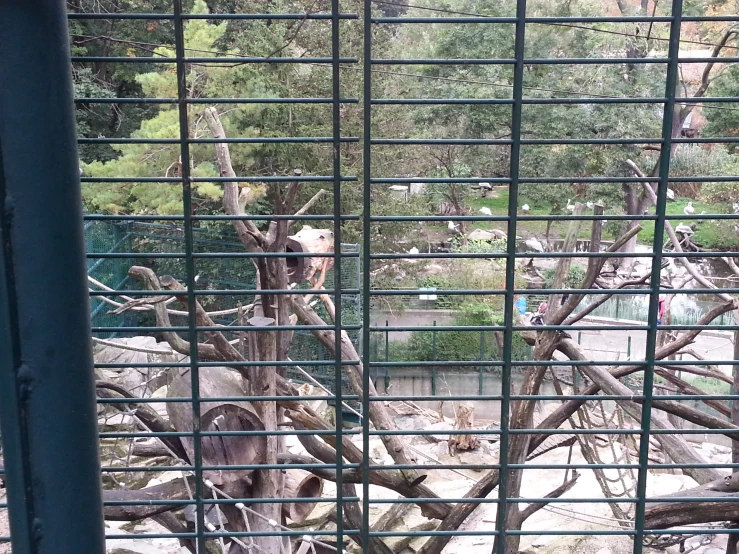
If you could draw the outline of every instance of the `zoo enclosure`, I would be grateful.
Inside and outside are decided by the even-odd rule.
[[[161,275],[170,274],[182,281],[187,272],[178,258],[161,258],[158,254],[182,252],[185,244],[184,230],[181,226],[135,221],[88,221],[85,225],[85,240],[88,257],[88,275],[106,289],[91,283],[91,317],[93,332],[97,338],[107,339],[125,335],[136,327],[155,327],[156,323],[151,313],[133,312],[113,314],[116,305],[107,302],[110,290],[117,291],[136,290],[137,286],[128,275],[128,269],[133,265],[148,265]],[[253,303],[255,294],[223,294],[231,290],[255,290],[256,271],[249,260],[222,258],[200,266],[197,284],[198,291],[216,290],[215,296],[200,296],[200,303],[210,311],[226,310],[239,302],[243,305]],[[359,249],[358,245],[342,244],[342,253],[347,257],[341,267],[342,317],[347,324],[357,325],[361,322]],[[193,229],[193,250],[207,253],[215,248],[221,252],[241,252],[244,248],[234,233],[219,227]],[[326,348],[307,331],[297,331],[291,343],[290,355],[293,360],[325,361],[331,358]],[[335,379],[320,366],[315,368],[314,378],[333,391]],[[219,325],[232,326],[237,324],[237,315],[214,318]],[[308,382],[301,373],[290,368],[287,374],[298,383]],[[360,338],[358,332],[350,330],[350,335],[357,346]],[[173,323],[186,324],[186,318],[173,316]],[[343,376],[344,392],[349,393],[347,378]],[[234,332],[225,334],[231,340],[239,334]],[[122,333],[115,331],[119,327],[127,329]],[[333,269],[326,279],[333,280]],[[140,258],[150,253],[151,258]]]
[[[526,64],[538,65],[543,64],[588,63],[599,63],[603,64],[624,63],[624,59],[600,59],[590,58],[586,60],[575,60],[566,58],[546,59],[525,59],[524,45],[526,25],[533,25],[539,23],[578,23],[578,18],[554,17],[540,18],[527,15],[526,10],[526,1],[519,0],[516,4],[516,11],[514,15],[502,17],[482,17],[478,16],[450,17],[417,17],[413,18],[373,17],[365,17],[365,42],[367,61],[364,66],[364,95],[362,99],[365,120],[363,141],[364,155],[364,206],[368,211],[370,203],[372,186],[383,186],[397,182],[406,182],[402,179],[397,179],[373,173],[372,158],[372,150],[374,145],[393,144],[393,142],[408,144],[423,144],[425,140],[439,140],[437,139],[402,139],[374,138],[370,125],[373,107],[390,103],[413,105],[429,103],[449,102],[486,103],[484,104],[510,106],[511,112],[511,139],[496,139],[500,143],[511,147],[511,156],[510,171],[507,177],[494,179],[490,177],[486,177],[467,179],[463,183],[472,183],[486,181],[493,181],[509,185],[511,201],[508,215],[484,218],[476,216],[462,216],[450,219],[461,221],[478,219],[489,221],[501,221],[507,224],[509,236],[515,236],[517,221],[525,217],[519,217],[516,199],[519,185],[528,182],[540,184],[555,184],[561,181],[556,178],[532,179],[520,174],[519,160],[522,145],[549,144],[567,144],[567,139],[556,140],[552,141],[547,139],[524,139],[521,132],[522,112],[525,106],[538,104],[557,103],[583,102],[595,104],[646,102],[665,107],[664,116],[663,136],[646,141],[660,145],[664,152],[669,152],[672,143],[689,142],[682,139],[673,139],[670,133],[672,120],[672,109],[679,100],[689,101],[689,99],[677,98],[675,94],[677,77],[678,45],[679,35],[682,23],[697,20],[695,17],[682,17],[682,1],[674,0],[672,4],[672,11],[669,16],[651,17],[644,16],[633,18],[599,18],[594,22],[621,21],[628,21],[659,22],[668,24],[670,28],[670,48],[666,57],[645,61],[644,59],[627,61],[634,64],[645,63],[660,63],[665,65],[666,69],[665,92],[664,97],[628,99],[622,98],[574,98],[570,97],[562,98],[546,98],[524,97],[524,70]],[[513,58],[502,60],[454,60],[455,63],[488,64],[498,64],[510,66],[513,70],[513,80],[511,98],[466,99],[462,98],[434,99],[373,98],[372,90],[373,67],[389,64],[388,60],[372,59],[372,29],[374,25],[399,24],[407,24],[411,25],[422,24],[479,24],[480,22],[494,24],[502,24],[511,26],[515,33],[512,45],[515,49]],[[343,143],[354,139],[350,137],[342,137],[340,124],[341,120],[340,114],[341,104],[347,104],[358,103],[359,99],[355,98],[343,98],[340,93],[339,84],[340,69],[342,64],[355,64],[359,61],[355,59],[342,59],[339,55],[339,40],[338,31],[341,20],[357,18],[359,14],[349,13],[340,13],[338,1],[333,0],[331,13],[299,15],[291,14],[231,14],[232,18],[222,14],[218,16],[210,15],[207,19],[242,19],[246,20],[255,19],[268,19],[282,17],[295,20],[315,18],[329,20],[332,26],[332,54],[330,58],[310,61],[298,59],[246,59],[236,58],[236,63],[322,63],[331,65],[333,80],[331,98],[312,99],[332,106],[332,136],[328,138],[328,142],[334,147],[336,152],[340,152]],[[68,473],[71,482],[81,485],[73,491],[75,500],[89,499],[90,505],[80,506],[80,513],[75,516],[76,525],[70,526],[66,532],[51,536],[57,541],[59,537],[66,537],[68,541],[69,552],[96,551],[101,544],[100,530],[95,527],[100,521],[102,515],[101,506],[95,506],[95,490],[94,483],[98,478],[97,474],[92,474],[95,468],[90,466],[97,465],[97,453],[95,440],[91,440],[90,432],[91,422],[88,422],[88,436],[81,432],[79,442],[86,448],[79,449],[86,457],[79,458],[85,462],[76,467],[78,473],[82,473],[82,477],[87,477],[87,483],[82,483],[78,474],[75,478],[75,472]],[[506,261],[507,280],[508,286],[504,289],[493,289],[486,291],[474,291],[478,294],[493,294],[503,295],[505,299],[505,319],[504,324],[496,329],[504,333],[505,339],[505,345],[501,358],[496,365],[500,367],[503,378],[503,395],[490,396],[491,400],[502,401],[501,425],[499,431],[501,446],[501,454],[505,452],[511,436],[510,431],[507,426],[507,413],[512,401],[523,400],[510,394],[511,373],[518,360],[514,360],[512,348],[514,331],[519,331],[514,324],[513,315],[514,311],[513,301],[514,293],[519,292],[514,289],[514,282],[515,260],[524,256],[517,255],[513,241],[509,241],[509,247],[506,253],[498,256]],[[195,265],[194,261],[198,256],[194,228],[194,219],[191,210],[191,200],[188,196],[189,186],[192,182],[204,181],[227,182],[227,178],[207,178],[184,175],[176,178],[169,178],[167,182],[182,183],[187,186],[182,187],[186,193],[183,200],[184,215],[177,219],[182,222],[185,236],[183,252],[175,256],[163,257],[163,259],[182,259],[184,264],[184,274],[186,278],[191,315],[188,319],[186,331],[193,335],[197,333],[197,327],[193,316],[195,295]],[[364,241],[361,256],[364,279],[362,283],[362,295],[363,309],[361,310],[364,344],[369,346],[371,333],[383,330],[371,325],[369,319],[369,305],[371,297],[394,294],[392,291],[376,290],[368,277],[373,260],[391,259],[405,257],[412,257],[406,253],[384,252],[374,252],[371,240],[372,223],[403,221],[403,216],[388,216],[380,214],[365,217],[363,221],[364,229]],[[58,513],[60,506],[65,506],[70,499],[62,497],[58,498],[38,498],[39,504],[35,506],[28,506],[19,500],[20,496],[14,496],[11,489],[10,510],[16,522],[13,539],[16,546],[23,552],[31,552],[30,545],[38,535],[28,523],[22,521],[23,517],[17,514],[29,515],[28,520],[32,522],[37,514],[34,510],[46,508],[48,512],[44,515],[43,522],[62,519],[63,514]],[[24,484],[30,485],[32,481],[31,477],[34,467],[49,464],[48,468],[49,474],[36,470],[37,476],[46,478],[45,484],[51,485],[54,481],[65,477],[64,466],[59,463],[57,469],[53,468],[58,463],[52,454],[72,449],[56,450],[51,450],[45,453],[34,452],[30,457],[27,445],[22,448],[11,450],[6,449],[6,464],[13,467],[14,474],[21,477]],[[644,331],[648,334],[649,351],[645,361],[645,375],[643,401],[643,426],[640,432],[642,444],[646,443],[651,431],[649,424],[651,412],[653,373],[655,361],[654,356],[657,328],[656,324],[657,302],[660,293],[659,286],[659,278],[651,280],[649,289],[650,303],[647,325],[643,326]],[[188,63],[223,63],[223,57],[217,57],[209,59],[195,58],[185,51],[182,35],[186,21],[194,19],[183,14],[183,6],[179,0],[174,0],[173,7],[173,13],[147,14],[143,12],[135,14],[129,14],[130,18],[164,20],[172,22],[176,31],[177,41],[176,55],[169,59],[156,59],[157,63],[170,63],[177,71],[179,76],[183,78],[185,69]],[[6,395],[2,398],[4,403],[3,420],[4,429],[22,429],[26,434],[25,439],[28,440],[31,436],[44,431],[37,425],[24,426],[16,423],[31,424],[35,422],[31,419],[23,420],[26,415],[21,411],[15,411],[7,406],[16,406],[7,402],[8,396],[13,400],[23,396],[14,394],[20,389],[20,377],[9,370],[5,372],[6,368],[15,367],[11,360],[3,359],[3,378],[8,386],[3,388]],[[642,552],[645,535],[657,533],[644,527],[644,512],[647,500],[646,489],[646,473],[649,465],[647,457],[648,451],[643,449],[640,454],[639,465],[640,478],[638,483],[637,494],[634,500],[637,505],[637,513],[633,529],[621,530],[612,534],[618,533],[635,537],[634,553]],[[665,216],[666,192],[667,186],[671,179],[669,175],[669,156],[664,156],[665,160],[661,165],[658,177],[659,181],[659,198],[655,215],[643,218],[647,220],[655,220],[658,231],[655,235],[654,247],[651,256],[653,263],[658,265],[662,258],[669,255],[662,252],[662,239]],[[179,139],[170,139],[181,146],[183,154],[187,154],[188,145],[205,142],[201,139],[190,139],[186,131],[187,107],[195,103],[192,99],[186,98],[185,92],[182,88],[184,82],[180,82],[179,98],[151,99],[136,99],[135,102],[159,102],[169,104],[179,103],[183,122]],[[34,23],[37,28],[44,28],[40,24],[45,19],[60,28],[60,12],[46,9],[40,12],[39,16],[33,16],[26,12],[0,11],[0,15],[7,15],[7,18],[0,17],[0,26],[4,18],[5,22],[2,30],[7,34],[11,24],[19,22]],[[202,551],[206,539],[218,537],[218,533],[208,530],[204,524],[202,508],[206,502],[200,490],[201,495],[190,501],[199,507],[198,515],[199,519],[195,526],[195,531],[183,533],[184,538],[194,537]],[[365,543],[374,535],[369,525],[369,513],[372,502],[369,494],[369,467],[364,467],[362,471],[362,479],[363,493],[361,503],[366,518],[361,529],[354,531],[359,531]],[[339,198],[342,187],[347,186],[347,183],[354,184],[358,181],[355,177],[342,175],[340,161],[337,155],[336,161],[335,172],[331,175],[320,176],[321,180],[333,187],[335,197]],[[5,109],[9,105],[18,105],[17,100],[12,104],[8,99],[8,94],[18,94],[30,90],[16,86],[16,81],[9,78],[3,81],[8,84],[7,91],[0,99],[2,108],[0,118],[8,118],[9,110]],[[52,262],[56,262],[60,265],[54,266],[47,262],[31,259],[20,259],[26,264],[29,272],[43,271],[51,266],[55,271],[59,271],[62,257],[61,253],[56,256],[50,256]],[[337,240],[341,238],[341,222],[349,217],[354,217],[358,214],[341,214],[340,204],[337,202],[331,215]],[[16,315],[14,320],[8,317],[8,313],[3,313],[4,346],[8,347],[5,352],[11,351],[10,342],[5,336],[10,334],[10,329],[17,329],[20,322]],[[162,177],[151,177],[147,179],[139,177],[124,177],[112,178],[108,181],[103,178],[96,178],[84,177],[85,182],[110,182],[123,179],[134,179],[138,182],[148,182],[157,183],[162,182]],[[62,415],[69,418],[65,427],[68,432],[64,437],[73,436],[72,430],[79,432],[79,416],[75,416],[74,410],[70,411],[64,410]],[[48,178],[49,183],[64,184],[59,181],[55,181],[53,169],[48,167],[39,170],[40,174],[36,176],[36,181],[42,185],[41,190],[50,190],[49,186],[43,186],[44,177]],[[504,478],[499,490],[497,497],[489,499],[502,507],[511,502],[516,502],[517,498],[509,498],[506,494],[506,482]],[[506,535],[505,517],[498,517],[495,529],[488,531],[477,531],[479,535],[493,535],[501,537]],[[43,41],[46,37],[37,32],[32,32],[34,25],[27,25],[20,28],[27,32],[29,36],[36,40],[37,44],[28,44],[30,52],[35,48],[41,48]],[[9,189],[20,190],[19,177],[11,172],[7,184],[4,180],[0,189],[6,196]],[[363,443],[367,457],[370,436],[378,432],[370,429],[369,422],[364,420],[362,430]],[[393,63],[406,64],[415,64],[424,63],[430,65],[438,64],[443,66],[451,60],[393,60]],[[367,367],[377,367],[383,365],[383,360],[373,360],[370,353],[365,349],[363,358]],[[22,53],[9,49],[8,41],[0,41],[3,45],[3,54],[11,58],[16,58],[22,57]],[[51,286],[62,296],[76,289],[70,284],[69,289],[65,288],[61,282],[52,282]],[[69,323],[81,326],[85,330],[81,322],[87,320],[87,314],[72,311],[64,313],[74,313],[74,318]],[[354,498],[344,498],[338,490],[336,501],[340,513],[344,510],[345,502],[358,501]],[[333,294],[337,305],[342,306],[342,283],[337,279],[337,289]],[[333,365],[336,379],[340,379],[343,369],[341,359],[335,359]],[[54,70],[48,73],[51,74],[62,75],[62,68],[66,67],[62,60],[56,59],[57,66],[49,65]],[[70,210],[71,216],[66,219],[66,228],[73,236],[75,210]],[[122,286],[125,279],[122,273],[113,270],[110,274],[115,276],[115,288]],[[49,306],[38,305],[29,310],[29,314],[42,315],[48,310]],[[339,273],[343,276],[343,268],[346,261],[343,254],[336,256],[336,266]],[[592,182],[622,182],[624,178],[593,177]],[[108,14],[89,14],[89,17],[108,18],[108,19],[125,18],[127,14],[119,14],[115,16]],[[503,475],[507,475],[509,468],[505,456],[501,455],[499,467]],[[231,99],[217,99],[221,102],[259,102],[259,99],[233,98]],[[10,139],[7,129],[1,136],[4,153],[8,150]],[[340,524],[334,535],[340,544],[344,534],[352,530],[343,529]],[[3,264],[10,264],[10,255],[19,256],[18,250],[11,254],[6,248],[3,252]],[[121,63],[150,63],[151,61],[133,57],[129,60],[115,60]],[[367,414],[370,402],[378,401],[365,395],[362,399],[362,406]],[[336,471],[341,472],[346,468],[353,469],[353,467],[339,459],[337,465]],[[343,321],[340,314],[334,328],[340,330],[349,323]],[[78,371],[74,376],[82,383],[91,376]],[[52,236],[55,231],[50,225],[39,228],[46,233],[46,237]],[[459,395],[456,400],[480,399],[479,395]],[[69,152],[61,146],[52,144],[47,151],[52,151]],[[195,356],[190,362],[190,367],[195,374],[198,369],[198,362]],[[104,259],[100,252],[90,252],[87,259]],[[195,474],[202,474],[202,465],[199,459],[194,465]],[[54,551],[45,542],[37,551],[44,552],[50,552]],[[2,231],[7,234],[11,228],[10,224],[4,218]],[[304,102],[310,99],[282,98],[276,101],[287,101]],[[415,255],[418,259],[431,258],[445,258],[444,254],[431,256]],[[366,15],[371,14],[372,2],[367,1],[364,5]],[[587,141],[590,144],[609,144],[608,139]],[[95,333],[108,333],[112,331],[111,326],[104,325],[105,329],[98,329]],[[74,276],[78,282],[77,290],[85,278],[81,273]],[[341,386],[336,391],[336,403],[341,402],[342,398]],[[735,102],[736,98],[712,99],[715,102]],[[3,161],[5,167],[12,167],[11,160],[6,156]],[[201,400],[193,390],[193,404],[197,405]],[[71,19],[85,19],[88,15],[82,14],[75,14]],[[425,221],[441,221],[441,219],[432,216],[424,218]],[[26,456],[26,463],[31,465],[31,468],[23,465],[21,460],[22,456]],[[42,91],[37,89],[29,89],[33,92],[41,98]],[[103,99],[84,99],[83,102],[106,101]],[[145,220],[145,217],[131,216],[131,220]],[[583,219],[588,221],[594,219],[592,216],[579,216]],[[33,404],[31,414],[41,409]],[[83,343],[79,349],[82,353],[88,345]],[[340,426],[337,426],[336,435],[340,435],[342,431]],[[369,372],[365,373],[366,380],[364,385],[368,385]],[[7,291],[3,289],[3,300],[7,299]],[[439,531],[438,533],[450,535],[454,532]],[[52,112],[46,120],[52,120],[55,114]],[[49,341],[48,337],[35,337],[44,341]],[[90,526],[86,529],[81,526],[81,521]],[[554,533],[550,530],[538,531],[538,533]],[[38,70],[42,70],[42,62],[38,61]],[[30,134],[35,130],[22,127]],[[105,220],[105,217],[93,216],[98,220]],[[466,362],[455,360],[446,360],[453,363]],[[14,435],[10,438],[17,442],[18,436]],[[125,240],[125,235],[114,242],[118,244],[119,240]],[[37,122],[37,130],[42,128],[42,124]],[[84,139],[84,141],[93,142],[98,139]],[[96,266],[95,270],[103,270],[103,266]],[[69,348],[69,344],[65,345],[62,342],[59,346]],[[281,182],[282,180],[275,177],[273,182]],[[86,413],[87,410],[77,410],[77,413]],[[636,139],[614,139],[622,141],[634,140]],[[8,285],[7,276],[2,285]],[[242,254],[242,258],[250,258],[247,254]],[[397,328],[396,331],[403,331],[409,329]],[[716,21],[722,21],[722,17],[716,17]],[[633,178],[633,182],[640,182],[638,178]],[[580,534],[589,534],[584,529]],[[57,320],[55,328],[61,326]],[[503,554],[501,545],[498,553]],[[17,44],[27,44],[19,40]],[[126,294],[134,294],[129,289]],[[69,524],[75,522],[70,517]],[[3,436],[8,437],[9,435],[6,431]],[[587,19],[583,22],[591,22],[591,19]],[[63,109],[64,105],[59,105],[58,108]],[[548,219],[557,219],[556,215]],[[570,215],[564,218],[574,219]],[[712,216],[718,220],[721,216]],[[471,291],[462,291],[465,295]],[[84,361],[79,367],[85,367]],[[260,400],[257,396],[251,400]],[[207,101],[216,102],[215,98]],[[289,534],[284,529],[279,531]],[[259,176],[260,179],[265,180],[264,176]],[[450,178],[439,182],[450,181]],[[35,136],[42,135],[38,131]],[[52,394],[45,398],[53,398]],[[12,483],[11,488],[18,485]],[[727,180],[734,177],[726,176]],[[75,399],[73,394],[69,399]],[[480,139],[489,141],[494,139]],[[106,253],[113,253],[110,249]],[[557,291],[543,291],[550,293]],[[446,215],[443,220],[449,219]],[[33,100],[32,96],[26,98]],[[31,245],[25,244],[30,249]],[[504,514],[499,511],[499,516]],[[65,162],[59,162],[62,166]],[[116,220],[112,216],[110,220]],[[4,240],[10,240],[4,236]],[[115,258],[121,256],[109,256]],[[79,396],[85,396],[79,392]],[[492,464],[488,467],[492,467],[496,464]],[[50,4],[46,3],[47,9]],[[3,129],[8,127],[4,124]],[[40,17],[41,21],[35,18]],[[538,216],[540,220],[543,216]],[[31,231],[26,231],[31,235]],[[48,506],[43,505],[48,502]],[[502,540],[499,545],[503,544]]]

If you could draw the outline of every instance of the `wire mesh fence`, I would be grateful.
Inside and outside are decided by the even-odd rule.
[[[256,554],[347,552],[403,554],[558,552],[737,552],[739,509],[736,300],[739,258],[736,136],[738,17],[734,2],[447,1],[335,0],[116,2],[83,0],[67,3],[79,150],[91,325],[98,444],[85,450],[100,468],[103,509],[79,515],[104,520],[106,552]],[[37,458],[25,455],[38,431],[24,410],[23,372],[3,372],[3,436],[15,442],[2,453],[22,479],[0,496],[0,552],[9,551],[8,508],[16,554],[35,540],[41,553],[53,551],[18,514],[35,512],[23,502]],[[4,268],[31,249],[16,247],[11,218],[3,211],[3,300],[17,283]],[[27,333],[21,317],[2,314],[8,338]],[[0,92],[0,154],[8,149],[3,99]],[[10,194],[0,171],[0,192],[7,207]]]

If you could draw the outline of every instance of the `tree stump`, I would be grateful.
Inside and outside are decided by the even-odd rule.
[[[474,450],[480,447],[480,441],[479,436],[472,434],[459,434],[450,436],[449,445],[449,450],[451,455],[455,455],[456,452]],[[463,431],[472,429],[474,421],[474,406],[470,403],[464,403],[457,409],[454,429]]]

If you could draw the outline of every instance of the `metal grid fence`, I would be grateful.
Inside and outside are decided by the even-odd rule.
[[[737,287],[718,288],[696,268],[696,260],[722,260],[734,272],[739,251],[693,248],[692,231],[672,229],[696,216],[667,213],[672,187],[697,183],[734,185],[736,175],[672,174],[672,152],[682,145],[736,144],[736,137],[698,137],[683,131],[686,106],[738,110],[737,96],[691,96],[680,74],[684,64],[736,64],[736,13],[719,2],[697,16],[692,2],[645,2],[641,12],[620,1],[621,16],[589,3],[493,2],[418,5],[375,0],[220,4],[174,0],[171,5],[123,3],[112,13],[99,4],[68,3],[75,72],[107,64],[138,73],[156,94],[102,94],[99,89],[75,100],[79,111],[100,105],[151,110],[169,136],[141,128],[119,137],[79,136],[87,161],[81,181],[87,193],[116,193],[96,201],[105,213],[86,215],[88,272],[110,288],[92,293],[93,315],[114,301],[117,311],[90,327],[76,300],[83,273],[49,278],[28,294],[29,274],[49,266],[62,274],[63,255],[76,256],[75,209],[60,220],[75,239],[60,243],[44,223],[49,244],[35,244],[11,213],[46,214],[24,195],[17,163],[25,160],[37,184],[54,174],[55,166],[30,167],[28,151],[16,156],[10,132],[24,134],[18,94],[63,111],[65,105],[0,67],[0,131],[2,218],[2,372],[2,423],[8,500],[0,504],[0,516],[9,511],[14,552],[182,551],[226,554],[340,552],[437,554],[462,549],[509,554],[536,547],[538,552],[655,551],[706,552],[711,541],[735,553],[739,506],[735,347],[699,348],[703,330],[736,333],[735,319],[717,320],[735,310]],[[660,136],[634,136],[629,126],[580,138],[556,123],[535,137],[528,128],[534,112],[576,106],[587,110],[654,105]],[[8,38],[42,52],[41,28],[59,28],[61,12],[49,2],[0,2],[0,54],[17,64],[27,55]],[[583,147],[588,154],[635,147],[654,153],[654,173],[643,173],[633,162],[615,176],[594,163],[573,174],[537,174],[538,152]],[[649,82],[633,84],[634,95],[612,95],[556,84],[530,87],[527,80],[554,67],[570,80],[576,67],[624,71],[650,67]],[[575,184],[635,191],[650,207],[641,213],[605,213],[601,203],[551,201],[551,213],[535,213],[524,200]],[[439,49],[435,58],[410,47],[407,58],[385,47],[405,27],[418,42],[433,28],[439,41],[467,29],[461,51],[486,42],[479,29],[499,28],[492,57],[461,57]],[[528,44],[539,25],[627,36],[624,47],[575,57],[554,39]],[[422,112],[413,120],[423,132],[405,136],[392,125],[410,112],[440,107],[494,111],[504,136],[451,125],[462,113]],[[445,323],[404,320],[395,300],[411,296],[463,297]],[[627,295],[648,299],[640,322],[584,321],[585,313]],[[715,302],[690,323],[662,316],[663,297],[701,295]],[[455,207],[459,189],[506,191],[503,213]],[[681,35],[696,24],[715,24],[711,53],[698,58],[681,53]],[[398,285],[412,268],[451,267],[446,287]],[[605,225],[619,224],[619,246],[651,225],[649,251],[611,250],[603,239]],[[443,156],[459,146],[491,157],[487,171],[467,174]],[[467,226],[503,227],[503,250],[466,240]],[[438,231],[462,237],[450,247],[405,247],[413,235]],[[645,273],[618,274],[604,285],[605,262],[647,258]],[[287,44],[238,43],[238,33],[284,28]],[[443,149],[413,177],[398,177],[411,151]],[[302,126],[300,109],[325,109],[322,124],[279,135],[282,120]],[[558,225],[564,238],[556,249],[517,235]],[[410,196],[419,180],[432,190],[433,214],[416,212]],[[80,53],[83,44],[100,39],[130,48],[125,55]],[[228,120],[229,110],[242,110],[247,120],[276,107],[289,109],[265,115],[258,132]],[[130,165],[105,165],[123,157],[94,150],[112,145],[142,148]],[[311,226],[302,252],[285,254],[296,223]],[[234,226],[233,238],[202,239],[197,225]],[[114,34],[121,21],[145,26],[149,42]],[[625,336],[629,332],[629,356],[616,360],[597,357]],[[426,96],[408,96],[401,77],[429,78]],[[539,320],[517,306],[521,295],[548,303]],[[91,368],[89,335],[112,350]],[[271,146],[257,174],[248,148]],[[379,202],[390,186],[409,186],[393,204]],[[69,85],[67,49],[65,57],[50,74]],[[471,68],[498,68],[498,82],[480,80]],[[707,222],[733,222],[735,212],[699,214]],[[201,282],[224,267],[237,268],[238,277]],[[578,335],[597,333],[601,348],[581,348]],[[547,261],[553,277],[521,281]],[[67,378],[36,371],[58,364],[71,369]],[[631,355],[631,335],[640,335],[644,356]],[[71,205],[77,195],[56,190],[54,198]],[[146,164],[164,153],[169,157],[155,172]],[[161,213],[141,204],[160,194]],[[500,377],[483,387],[481,367]],[[41,332],[30,323],[35,315],[52,326]],[[654,32],[657,53],[640,49]],[[348,235],[361,241],[361,248],[342,248]],[[26,131],[39,137],[48,116]],[[317,170],[294,171],[293,157]],[[211,37],[231,26],[231,42]],[[579,264],[583,272],[570,284],[571,264]],[[176,229],[176,239],[161,241],[163,229]],[[361,265],[361,282],[343,279]],[[98,411],[85,404],[95,386]],[[62,141],[48,151],[69,157]],[[50,182],[69,186],[69,160],[63,178]],[[68,348],[79,358],[53,358]],[[292,46],[302,32],[315,39]],[[59,431],[49,436],[55,409]],[[316,74],[313,88],[298,85]],[[458,286],[461,273],[475,284]],[[392,333],[405,337],[391,347]]]

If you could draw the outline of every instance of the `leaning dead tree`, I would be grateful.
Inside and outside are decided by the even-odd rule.
[[[120,303],[113,312],[153,309],[164,339],[173,351],[188,357],[194,348],[199,360],[218,363],[198,368],[201,403],[200,432],[257,431],[253,434],[201,436],[201,463],[221,469],[203,471],[202,491],[217,499],[243,499],[241,503],[221,503],[219,511],[206,503],[206,525],[222,525],[225,532],[267,533],[271,535],[225,539],[228,554],[305,552],[305,544],[274,536],[290,521],[303,521],[315,504],[290,500],[319,497],[323,480],[337,481],[337,441],[341,441],[342,458],[350,464],[364,464],[364,450],[313,409],[286,375],[294,324],[308,325],[314,338],[336,357],[353,363],[344,365],[351,389],[361,398],[378,396],[373,384],[363,389],[364,366],[354,344],[343,330],[337,343],[333,325],[337,309],[323,286],[335,253],[333,232],[305,227],[295,232],[296,217],[308,212],[326,191],[321,191],[300,208],[295,205],[302,185],[297,177],[292,183],[272,185],[275,217],[263,231],[244,215],[245,205],[239,184],[231,180],[224,184],[223,207],[256,269],[258,295],[251,305],[234,308],[245,338],[230,341],[197,300],[191,314],[186,289],[175,279],[135,265],[128,274],[144,288],[157,292],[157,296]],[[462,496],[472,501],[449,504],[424,483],[427,476],[421,469],[406,469],[417,463],[413,451],[400,435],[379,433],[385,449],[397,468],[372,463],[367,467],[370,483],[394,491],[407,499],[422,498],[417,505],[436,531],[455,531],[479,505],[499,484],[499,470],[488,471]],[[149,500],[186,499],[196,484],[191,474],[184,479],[133,491],[106,491],[106,498],[141,502],[141,506],[106,506],[106,518],[120,520],[136,520],[152,517],[174,532],[182,532],[182,522],[171,513],[178,505],[152,504]],[[194,424],[189,404],[169,401],[165,417],[134,398],[130,391],[108,382],[98,382],[98,396],[131,400],[128,404],[113,404],[132,416],[141,429],[153,432],[193,432]],[[622,411],[638,425],[642,406],[620,379],[643,371],[643,365],[602,367],[589,363],[578,367],[589,383],[579,393],[597,400],[599,392],[625,397],[618,401]],[[581,347],[563,331],[532,328],[520,333],[534,348],[534,360],[550,361],[557,352],[570,360],[591,361]],[[557,429],[577,415],[585,400],[567,400],[535,427],[533,419],[535,401],[513,401],[510,419],[510,429]],[[670,429],[664,412],[710,429],[720,429],[733,439],[739,427],[680,403],[654,397],[653,427]],[[575,292],[565,300],[558,294],[551,295],[545,325],[572,325],[594,308],[573,313],[586,296]],[[546,450],[547,433],[512,433],[507,464],[523,464]],[[159,445],[147,446],[150,455],[165,455],[188,466],[196,462],[193,439],[175,435],[161,437]],[[602,281],[603,267],[609,256],[618,257],[618,249],[641,230],[636,226],[614,243],[603,257],[590,257],[580,289],[589,289]],[[705,461],[680,437],[662,434],[656,436],[661,448],[675,462],[693,464]],[[194,377],[188,368],[169,370],[168,395],[173,398],[190,397]],[[547,503],[541,500],[520,508],[518,503],[507,503],[505,528],[515,530]],[[690,345],[701,330],[693,328],[664,343],[655,353],[656,364]],[[367,416],[376,431],[397,431],[395,423],[382,400],[372,399]],[[172,329],[171,315],[192,315],[202,332],[194,346]],[[474,448],[475,437],[464,432],[472,427],[472,413],[463,412],[453,433],[455,450]],[[538,395],[547,370],[543,365],[528,369],[520,395]],[[222,177],[236,179],[227,143],[215,143],[216,159]],[[343,517],[346,529],[362,528],[361,505],[349,502],[335,517]],[[355,484],[362,482],[362,471],[346,468],[338,485],[347,497],[356,496]],[[308,455],[291,455],[278,431],[300,430],[298,437]],[[372,537],[365,546],[358,535],[348,537],[371,553],[389,554],[395,552],[381,537]],[[452,536],[433,534],[419,550],[420,554],[440,554]],[[723,298],[724,302],[700,318],[699,327],[738,307],[732,297]],[[716,470],[698,467],[682,470],[702,485],[722,477]],[[226,139],[218,112],[210,107],[204,115],[214,139]],[[562,289],[572,260],[563,256],[556,267],[553,289]],[[521,469],[512,469],[507,476],[509,497],[521,498]],[[574,253],[582,221],[572,221],[562,251]],[[576,472],[543,498],[561,497],[577,483]],[[593,221],[591,252],[601,251],[602,220]],[[279,471],[281,464],[312,464],[311,475],[298,471]],[[519,536],[506,536],[506,551],[519,551]],[[316,296],[328,315],[326,320],[313,309]],[[616,288],[644,284],[643,278],[612,285]],[[595,304],[604,302],[614,294],[605,289]],[[711,371],[687,366],[684,371],[704,374]],[[378,531],[392,518],[380,518]],[[306,283],[312,288],[300,291],[296,286]],[[575,213],[582,214],[584,207],[577,203]],[[239,398],[225,403],[215,398]]]

